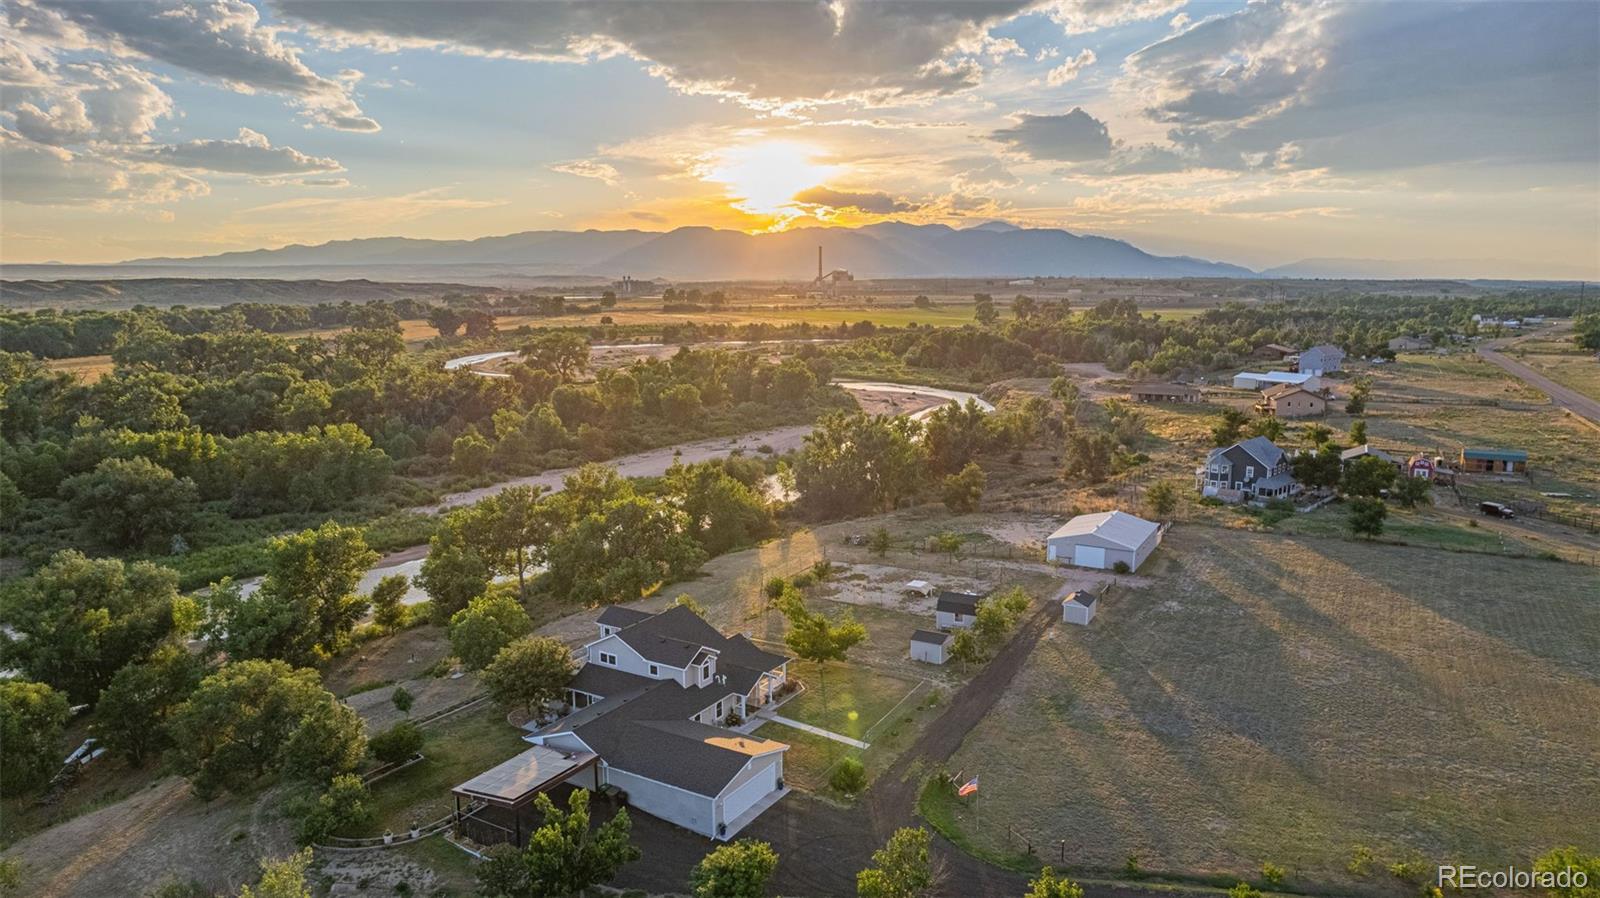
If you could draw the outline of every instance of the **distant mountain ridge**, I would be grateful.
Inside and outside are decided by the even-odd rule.
[[[526,276],[662,277],[677,280],[810,280],[816,274],[816,249],[821,245],[827,270],[846,269],[859,278],[947,277],[1253,277],[1256,273],[1241,266],[1183,256],[1154,256],[1125,241],[1056,229],[1024,228],[998,221],[967,228],[887,222],[855,228],[813,227],[757,235],[705,227],[682,227],[666,232],[632,230],[532,231],[467,240],[441,240],[395,237],[340,240],[313,246],[297,245],[189,258],[144,258],[96,268],[202,272],[224,270],[270,277],[273,269],[341,269],[351,276],[383,280],[386,272],[404,270],[409,281],[432,272],[452,279],[465,267],[485,267]]]

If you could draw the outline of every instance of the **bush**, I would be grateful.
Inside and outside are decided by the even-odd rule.
[[[1131,572],[1130,566],[1124,561],[1118,560],[1113,564],[1112,568],[1115,573],[1122,574],[1127,574]]]
[[[1347,872],[1354,876],[1366,877],[1370,874],[1377,860],[1376,856],[1372,849],[1364,845],[1357,845],[1352,848],[1351,856],[1347,864]]]
[[[806,571],[795,575],[792,579],[792,585],[797,589],[806,589],[813,585],[816,579],[810,571]]]
[[[1270,862],[1263,862],[1261,869],[1262,880],[1269,886],[1276,887],[1283,885],[1287,877],[1287,870],[1283,867]]]
[[[818,582],[825,581],[833,575],[834,567],[831,562],[826,559],[823,559],[816,562],[811,566],[810,571],[811,576]]]
[[[847,757],[840,762],[830,776],[829,784],[834,790],[847,795],[854,795],[860,792],[866,787],[867,783],[864,767],[858,759]]]
[[[763,589],[765,596],[769,599],[776,599],[782,595],[788,582],[782,577],[772,577],[765,581]]]
[[[371,738],[368,743],[370,751],[375,758],[386,764],[398,763],[410,758],[420,750],[424,742],[424,735],[418,727],[410,721],[402,721],[389,729]]]
[[[302,844],[312,844],[325,841],[329,836],[370,825],[375,817],[370,802],[370,794],[361,779],[353,774],[344,774],[333,778],[328,790],[304,808],[299,825],[299,836]]]

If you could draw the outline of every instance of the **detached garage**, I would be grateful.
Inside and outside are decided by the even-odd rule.
[[[1120,511],[1112,511],[1075,517],[1047,538],[1047,557],[1050,562],[1097,569],[1112,569],[1121,561],[1129,571],[1136,571],[1162,541],[1160,525]]]

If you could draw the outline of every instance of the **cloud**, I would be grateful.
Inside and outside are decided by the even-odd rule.
[[[144,141],[162,118],[170,117],[175,111],[171,100],[149,74],[126,64],[89,62],[58,65],[52,56],[29,57],[22,48],[12,44],[18,55],[2,67],[8,79],[14,74],[26,80],[20,84],[7,79],[3,102],[17,132],[33,141],[52,146],[65,147],[93,141],[123,143]]]
[[[1021,51],[1013,43],[988,37],[989,28],[1025,11],[1028,0],[1000,0],[978,3],[849,3],[837,2],[727,3],[710,0],[504,4],[466,4],[428,0],[401,3],[275,0],[274,6],[283,16],[305,23],[330,40],[389,49],[424,46],[468,53],[572,64],[626,54],[649,63],[649,71],[684,92],[728,96],[760,108],[850,101],[879,105],[958,92],[977,85],[984,74],[976,56],[1001,56]]]
[[[309,120],[329,128],[356,131],[377,131],[379,123],[364,115],[350,94],[355,78],[330,79],[317,74],[301,61],[297,50],[279,41],[277,29],[262,25],[257,8],[244,0],[212,0],[186,4],[173,0],[14,0],[7,6],[12,25],[40,36],[62,35],[122,58],[147,58],[222,82],[243,94],[264,91],[293,97]]]
[[[282,176],[341,172],[343,168],[336,159],[308,155],[288,146],[272,146],[265,136],[248,128],[240,128],[236,140],[196,140],[174,145],[153,146],[136,152],[136,158],[178,168],[258,176]]]
[[[1076,106],[1069,113],[1058,115],[1036,115],[1024,113],[1017,116],[1017,125],[990,132],[989,137],[1033,159],[1072,162],[1090,161],[1105,158],[1111,153],[1112,143],[1106,125]]]
[[[28,140],[15,132],[0,128],[0,154],[5,159],[0,168],[0,193],[6,201],[35,205],[88,206],[115,208],[132,204],[164,203],[207,194],[210,190],[205,183],[188,175],[158,166],[115,162]]]
[[[1077,78],[1081,70],[1095,63],[1097,58],[1093,50],[1085,48],[1076,56],[1068,59],[1060,65],[1049,71],[1046,79],[1049,86],[1059,86]]]
[[[1045,5],[1045,10],[1052,20],[1062,25],[1068,34],[1083,33],[1163,17],[1186,5],[1187,0],[1053,0]]]
[[[860,192],[842,191],[822,186],[818,186],[798,192],[793,198],[796,202],[807,205],[823,206],[835,209],[854,209],[861,212],[882,215],[915,211],[921,208],[920,204],[911,203],[881,192]]]
[[[609,164],[587,160],[575,160],[549,165],[550,170],[578,177],[599,180],[610,186],[616,186],[620,179],[620,175],[616,168]]]
[[[953,173],[950,187],[956,192],[962,194],[986,194],[1019,186],[1022,182],[1021,178],[1007,168],[1003,162],[991,157],[965,157],[945,161],[941,167]]]

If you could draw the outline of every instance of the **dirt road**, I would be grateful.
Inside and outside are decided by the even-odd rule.
[[[1480,345],[1477,350],[1480,357],[1546,394],[1557,407],[1565,408],[1600,427],[1600,402],[1577,391],[1557,383],[1526,364],[1505,355],[1499,351],[1513,341],[1507,340],[1497,340]]]

